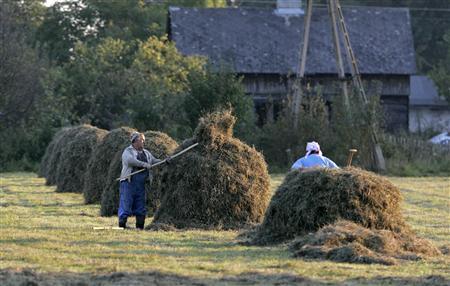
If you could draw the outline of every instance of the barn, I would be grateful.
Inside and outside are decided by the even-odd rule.
[[[242,76],[247,94],[253,97],[260,124],[273,120],[291,88],[300,60],[300,47],[303,35],[305,14],[298,6],[280,9],[256,8],[191,8],[169,7],[167,31],[170,39],[175,42],[177,48],[183,55],[199,55],[208,57],[214,65],[228,65],[233,71]],[[416,73],[415,53],[409,12],[408,8],[352,7],[344,7],[343,11],[353,49],[356,56],[363,81],[369,83],[368,94],[380,94],[383,107],[386,115],[387,129],[392,132],[408,130],[410,85],[410,77]],[[333,96],[340,93],[330,19],[327,7],[313,7],[309,44],[306,62],[306,76],[308,84],[312,86],[321,85],[325,98],[332,100]],[[344,68],[347,80],[351,80],[350,69],[345,60]],[[345,51],[341,37],[341,50]]]

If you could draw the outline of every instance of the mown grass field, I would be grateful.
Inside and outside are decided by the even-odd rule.
[[[44,180],[31,173],[2,173],[0,177],[0,285],[12,285],[32,281],[40,285],[69,284],[88,285],[92,284],[149,285],[261,285],[324,284],[375,285],[396,284],[400,285],[421,284],[435,285],[450,284],[450,255],[445,255],[425,261],[406,262],[393,266],[352,264],[298,259],[291,258],[286,245],[270,247],[245,246],[238,244],[237,231],[196,231],[158,232],[127,230],[93,230],[98,226],[116,226],[116,217],[105,218],[98,215],[99,205],[84,205],[82,194],[54,193],[54,187],[45,186]],[[450,177],[406,178],[392,177],[391,181],[402,189],[405,199],[403,206],[405,217],[418,235],[432,240],[438,247],[450,247]],[[283,179],[283,175],[272,175],[272,189],[276,189]]]

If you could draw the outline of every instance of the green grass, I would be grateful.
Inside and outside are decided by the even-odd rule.
[[[244,246],[237,244],[237,231],[198,231],[156,232],[129,230],[92,230],[97,226],[116,226],[118,219],[99,217],[99,205],[84,205],[82,194],[54,193],[54,187],[45,186],[44,180],[31,173],[2,173],[0,179],[0,269],[31,269],[39,273],[100,274],[114,272],[156,271],[165,275],[178,275],[212,284],[240,284],[239,280],[225,280],[234,277],[251,276],[252,283],[275,284],[288,277],[301,277],[316,283],[330,282],[339,283],[357,280],[359,284],[382,284],[386,282],[383,278],[388,277],[398,279],[424,279],[429,276],[438,275],[450,280],[450,257],[446,255],[425,261],[407,262],[393,266],[352,264],[323,261],[310,261],[291,258],[286,245],[269,247]],[[406,218],[418,235],[430,239],[439,247],[450,245],[450,177],[404,178],[392,177],[391,181],[402,189],[405,199],[403,207]],[[272,175],[272,190],[276,189],[283,179],[284,175]]]

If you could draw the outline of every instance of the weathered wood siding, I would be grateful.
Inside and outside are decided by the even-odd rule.
[[[410,85],[409,76],[399,76],[371,75],[362,77],[366,84],[366,92],[368,95],[381,93],[381,102],[386,115],[386,126],[388,130],[393,132],[401,130],[408,130],[408,122]],[[244,78],[243,83],[246,89],[246,93],[250,95],[254,98],[257,109],[258,115],[267,118],[260,118],[260,124],[273,120],[274,109],[278,109],[281,102],[286,97],[295,78],[292,76],[285,76],[273,74],[258,75],[252,74],[244,74]],[[341,94],[340,85],[335,75],[321,75],[308,78],[307,82],[312,86],[321,85],[323,90],[324,98],[332,100],[332,97]]]

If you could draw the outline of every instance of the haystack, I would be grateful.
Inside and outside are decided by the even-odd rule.
[[[400,261],[405,260],[418,260],[434,256],[441,255],[440,251],[428,241],[417,237],[411,232],[406,231],[401,233],[388,230],[378,230],[365,228],[355,223],[349,221],[341,220],[334,224],[325,226],[315,233],[303,236],[292,242],[290,249],[294,254],[295,257],[299,257],[315,259],[326,259],[341,262],[364,263],[366,264],[377,263],[388,265],[396,264]]]
[[[71,127],[65,131],[55,143],[53,150],[50,157],[48,161],[46,179],[46,185],[53,185],[57,184],[58,180],[58,169],[60,165],[62,158],[66,155],[62,152],[67,146],[77,135],[81,131],[92,127],[88,125],[81,125],[77,126]]]
[[[113,158],[118,151],[126,147],[129,143],[131,134],[137,130],[127,127],[120,127],[109,132],[104,138],[96,147],[89,160],[85,175],[83,191],[84,200],[86,204],[95,203],[99,203],[101,200],[101,196],[104,189],[106,187],[108,171]]]
[[[253,243],[258,244],[268,244],[280,242],[294,238],[294,236],[316,231],[321,227],[335,222],[340,219],[349,220],[371,229],[386,229],[399,232],[407,228],[401,213],[400,206],[402,199],[399,189],[386,179],[373,173],[354,168],[346,168],[344,169],[313,169],[305,172],[291,171],[287,176],[274,195],[265,216],[263,224],[258,228]]]
[[[122,164],[121,159],[123,148],[121,150],[117,151],[112,160],[108,172],[105,187],[102,194],[101,201],[101,210],[100,212],[102,216],[111,216],[117,214],[119,203],[119,182],[115,179],[120,176]],[[144,133],[146,139],[144,147],[152,153],[152,155],[159,159],[164,159],[174,151],[178,146],[177,142],[165,133],[152,131],[148,131]],[[147,198],[147,206],[153,213],[159,205],[159,199],[160,195],[156,191],[160,184],[161,172],[162,168],[165,168],[165,164],[152,169],[153,178],[146,184]]]
[[[174,159],[170,167],[164,170],[161,185],[162,198],[160,207],[155,214],[151,229],[168,229],[172,226],[178,228],[229,229],[234,229],[256,224],[261,222],[270,198],[269,183],[269,177],[266,164],[262,155],[253,148],[232,137],[232,130],[235,120],[230,111],[223,111],[210,114],[200,119],[193,138],[186,141],[176,150],[179,151],[198,141],[198,146],[179,157]]]
[[[85,128],[81,129],[75,137],[62,149],[62,153],[57,171],[57,192],[69,192],[82,193],[83,189],[84,178],[88,162],[95,148],[103,139],[108,132],[109,131],[86,125]]]
[[[63,128],[61,129],[55,133],[52,139],[47,147],[43,157],[42,157],[39,168],[38,172],[38,176],[41,177],[46,178],[48,173],[49,167],[49,162],[52,155],[54,151],[55,146],[57,145],[59,141],[70,128]]]

